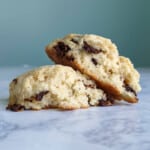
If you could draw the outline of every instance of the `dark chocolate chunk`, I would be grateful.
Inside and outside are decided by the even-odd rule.
[[[75,39],[71,39],[71,40],[73,43],[78,44],[78,41]]]
[[[66,53],[70,50],[71,50],[69,46],[67,45],[64,44],[66,43],[59,41],[61,42],[58,42],[56,46],[53,47],[56,49],[57,55],[61,57],[64,56],[65,56]]]
[[[108,101],[100,99],[99,102],[99,106],[106,106],[108,104],[106,102]]]
[[[91,62],[92,61],[94,65],[97,65],[98,63],[96,59],[95,58],[91,58]]]
[[[100,99],[99,102],[99,106],[111,106],[112,105],[111,101],[107,100]]]
[[[41,101],[44,95],[45,95],[50,91],[43,91],[35,95],[35,99],[38,101]]]
[[[14,80],[13,78],[13,81],[16,85],[18,80],[16,77]]]
[[[137,96],[136,92],[132,89],[134,88],[132,88],[127,84],[125,82],[124,87],[126,90],[126,91],[131,92],[136,96]]]
[[[103,51],[100,49],[99,50],[95,48],[94,48],[91,46],[85,41],[84,42],[83,49],[85,49],[88,53],[92,53],[97,54],[101,52]]]
[[[107,100],[111,102],[113,105],[115,101],[114,97],[107,93],[106,98],[107,96]]]
[[[24,101],[32,102],[33,100],[33,98],[25,98]]]
[[[19,104],[15,104],[11,105],[7,105],[9,106],[5,109],[7,109],[17,112],[17,111],[21,111],[25,109],[24,106],[23,106]]]
[[[74,59],[74,56],[70,55],[72,56],[66,56],[65,58],[69,61],[74,61],[75,57]]]

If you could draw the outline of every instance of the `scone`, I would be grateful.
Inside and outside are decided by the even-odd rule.
[[[141,89],[139,82],[140,76],[138,72],[134,67],[132,63],[129,58],[127,58],[123,56],[119,56],[120,72],[121,79],[122,77],[124,80],[124,85],[125,91],[129,91],[127,93],[127,95],[124,91],[124,95],[126,98],[127,99],[131,97],[137,96],[137,91],[138,93]]]
[[[131,103],[134,103],[138,101],[138,99],[136,95],[136,93],[140,91],[139,79],[139,75],[137,71],[136,71],[131,63],[122,60],[122,57],[119,56],[118,50],[115,44],[111,42],[111,40],[100,36],[89,34],[82,35],[78,34],[69,34],[63,38],[55,40],[46,47],[46,52],[49,57],[57,63],[70,66],[77,70],[78,70],[84,74],[88,75],[89,77],[97,82],[98,86],[115,97],[117,99],[123,99]],[[128,81],[128,77],[129,72],[132,77]],[[128,73],[125,73],[125,70],[128,70],[128,71]],[[130,69],[127,69],[129,65]],[[132,71],[131,73],[129,70],[133,70]]]
[[[91,80],[87,77],[79,72],[74,70],[70,67],[61,65],[55,65],[51,66],[43,66],[25,73],[14,79],[10,84],[10,91],[9,103],[7,109],[9,109],[13,111],[28,110],[29,109],[36,110],[52,108],[57,108],[67,110],[82,108],[86,108],[90,106],[105,106],[112,105],[114,100],[113,99],[110,95],[105,94],[101,89],[97,88],[95,82]]]

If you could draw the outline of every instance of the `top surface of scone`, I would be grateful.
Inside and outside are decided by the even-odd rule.
[[[45,66],[37,68],[21,75],[12,81],[10,85],[10,93],[8,109],[15,110],[13,111],[18,111],[22,109],[35,109],[37,110],[52,107],[54,107],[62,109],[69,109],[86,108],[90,106],[101,105],[111,105],[111,100],[107,101],[108,96],[100,89],[97,88],[95,82],[91,80],[87,77],[79,72],[74,70],[70,67],[59,65],[55,65],[51,66]]]
[[[56,40],[48,45],[46,48],[46,51],[47,55],[57,63],[70,66],[78,70],[87,75],[91,78],[96,81],[98,85],[106,91],[113,95],[118,99],[124,99],[129,102],[133,103],[138,101],[137,100],[136,94],[139,90],[140,92],[139,79],[139,74],[134,68],[131,62],[129,60],[128,63],[122,59],[119,55],[116,45],[111,42],[111,40],[100,36],[88,34],[83,35],[77,34],[69,34],[63,38]],[[129,81],[128,76],[130,71],[128,70],[132,70],[132,78],[131,76]],[[124,73],[127,69],[128,73]],[[127,67],[130,66],[130,69]]]

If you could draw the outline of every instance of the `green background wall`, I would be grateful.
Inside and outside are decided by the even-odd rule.
[[[69,33],[89,33],[98,34],[112,39],[112,41],[116,43],[120,51],[120,54],[131,58],[136,67],[146,67],[150,66],[150,0],[24,0],[26,1],[18,0],[0,0],[0,66],[18,66],[23,64],[36,65],[36,66],[43,65],[52,63],[48,59],[44,51],[44,47],[51,41],[56,38],[61,37]]]

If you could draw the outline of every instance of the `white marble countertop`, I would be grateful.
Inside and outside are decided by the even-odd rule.
[[[11,67],[0,68],[0,149],[3,150],[59,150],[78,150],[82,149],[91,150],[125,150],[123,149],[132,150],[150,150],[150,69],[140,69],[141,75],[141,83],[143,90],[139,95],[139,99],[140,99],[138,104],[120,104],[110,107],[93,107],[88,109],[84,109],[71,111],[45,110],[39,111],[33,111],[15,112],[7,111],[5,108],[8,102],[8,85],[11,80],[17,75],[32,68],[28,66],[24,66],[22,67]]]

